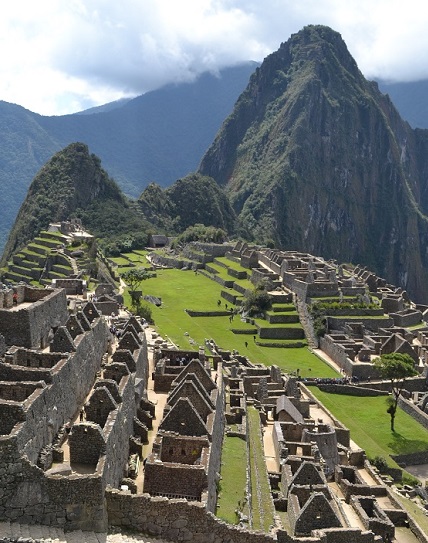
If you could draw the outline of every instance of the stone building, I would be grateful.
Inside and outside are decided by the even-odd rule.
[[[172,383],[163,418],[159,426],[152,452],[146,460],[145,468],[144,491],[154,496],[165,496],[171,498],[183,498],[203,502],[209,510],[214,511],[217,498],[217,489],[216,482],[220,468],[221,451],[224,429],[224,395],[222,377],[215,384],[210,373],[199,360],[193,359],[185,367],[179,366],[181,371]]]
[[[52,334],[57,328],[65,323],[68,317],[66,294],[63,289],[37,289],[24,284],[0,290],[0,333],[4,338],[6,345],[16,345],[31,349],[45,348]]]
[[[146,436],[148,430],[138,417],[146,410],[147,348],[145,335],[136,330],[136,322],[123,323],[125,333],[121,350],[130,354],[132,372],[123,360],[110,363],[115,367],[111,372],[105,363],[107,347],[111,337],[106,321],[97,313],[93,304],[87,304],[80,316],[72,315],[68,320],[64,291],[45,290],[45,295],[28,306],[29,332],[14,335],[14,345],[9,347],[0,363],[0,460],[2,467],[0,478],[0,519],[60,526],[69,529],[106,530],[108,522],[105,495],[107,485],[117,489],[125,474],[130,453],[141,453],[143,446],[137,429],[144,427]],[[50,349],[40,350],[27,347],[33,330],[41,330],[47,334],[48,325],[58,324],[50,343]],[[31,296],[24,291],[23,300]],[[47,325],[41,325],[42,315]],[[10,337],[3,326],[8,342]]]

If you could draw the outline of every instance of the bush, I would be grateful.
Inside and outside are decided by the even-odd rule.
[[[135,312],[139,317],[143,318],[150,324],[154,324],[151,307],[147,304],[143,304],[139,303],[136,308]]]
[[[248,294],[243,302],[243,307],[250,317],[262,314],[271,309],[272,305],[272,299],[268,292],[261,286],[256,287],[254,291]]]
[[[379,471],[381,473],[386,473],[388,470],[388,464],[385,458],[380,456],[375,456],[371,461],[372,465],[376,467]]]

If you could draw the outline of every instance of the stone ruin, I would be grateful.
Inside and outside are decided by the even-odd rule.
[[[106,531],[108,520],[104,494],[108,486],[119,487],[131,453],[140,452],[148,430],[140,418],[148,403],[145,397],[148,371],[147,345],[144,333],[132,322],[125,323],[122,350],[129,355],[106,365],[106,354],[110,333],[106,322],[97,312],[93,304],[88,303],[81,314],[68,316],[65,291],[47,290],[40,292],[23,286],[22,298],[14,312],[23,312],[29,320],[28,330],[24,330],[25,318],[21,329],[12,333],[10,325],[3,312],[0,319],[0,332],[7,342],[7,348],[0,362],[0,453],[2,468],[0,475],[0,518],[59,526],[69,529]],[[39,351],[40,345],[46,344],[50,336],[49,348]]]
[[[109,524],[130,527],[174,540],[205,540],[213,534],[220,540],[287,543],[310,540],[325,543],[369,543],[394,536],[395,526],[408,520],[381,481],[367,485],[358,472],[367,464],[362,450],[351,450],[349,431],[338,423],[331,424],[309,418],[310,402],[303,397],[297,376],[283,376],[278,368],[252,364],[237,357],[227,361],[215,356],[216,378],[211,377],[205,353],[155,348],[154,382],[158,390],[169,394],[151,454],[145,459],[144,494],[138,494],[131,478],[136,476],[156,411],[147,397],[148,366],[147,347],[144,331],[135,317],[120,323],[122,332],[114,355],[109,354],[110,331],[96,304],[90,302],[69,316],[63,290],[50,290],[37,293],[22,286],[16,308],[10,293],[3,294],[0,310],[0,456],[6,472],[0,476],[1,488],[7,489],[0,499],[0,518],[105,532]],[[215,512],[223,435],[229,424],[236,425],[236,434],[245,439],[247,403],[258,407],[262,423],[273,418],[275,451],[279,472],[269,474],[275,506],[286,513],[290,530],[276,529],[275,534],[257,534],[225,525],[207,512]],[[360,289],[359,277],[347,282],[333,264],[299,253],[257,253],[278,268],[278,275],[295,285],[299,296],[343,288]],[[365,529],[350,528],[330,489],[331,483],[338,485],[345,499],[360,520]],[[1,319],[2,308],[11,313],[22,311],[29,323],[28,329],[12,336],[7,318]],[[405,340],[388,340],[386,348],[405,345]],[[253,252],[242,246],[250,267]],[[404,309],[391,303],[396,314]],[[372,278],[373,287],[384,289]],[[415,318],[407,313],[398,317]],[[372,349],[367,339],[366,352]],[[130,490],[119,490],[124,484]]]

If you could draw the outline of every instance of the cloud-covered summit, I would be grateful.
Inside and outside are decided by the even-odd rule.
[[[0,22],[0,52],[1,56],[0,99],[15,103],[42,114],[61,114],[73,112],[128,96],[135,96],[169,83],[192,80],[200,73],[209,70],[215,72],[223,67],[247,60],[259,61],[307,24],[326,24],[341,33],[365,77],[401,81],[428,78],[427,52],[428,48],[428,11],[422,0],[409,0],[405,3],[388,0],[348,0],[267,0],[263,2],[240,0],[126,0],[120,2],[106,2],[102,0],[47,0],[37,3],[32,0],[18,0],[3,7]]]

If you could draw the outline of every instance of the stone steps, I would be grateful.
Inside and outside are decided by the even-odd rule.
[[[67,540],[63,530],[60,528],[56,528],[51,526],[39,525],[27,525],[8,521],[0,522],[0,540],[7,539],[12,541],[22,539],[31,539],[48,543],[67,543]]]
[[[163,541],[158,539],[143,535],[135,534],[130,535],[118,532],[109,534],[103,533],[98,533],[78,530],[64,533],[62,529],[51,526],[41,525],[27,525],[3,520],[0,524],[0,541],[7,541],[16,542],[29,540],[33,540],[38,543],[163,543]]]

